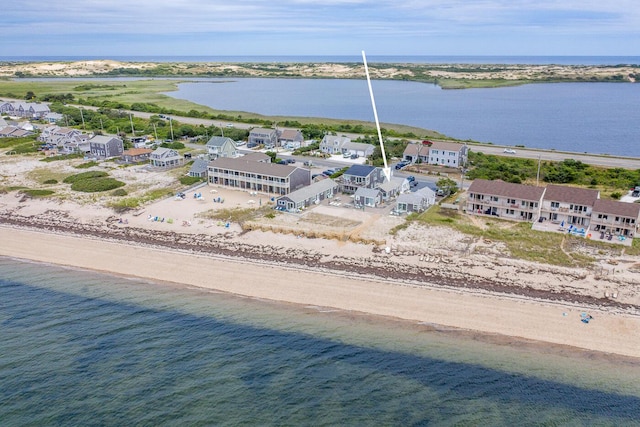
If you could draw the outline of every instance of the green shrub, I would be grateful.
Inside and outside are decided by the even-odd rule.
[[[83,154],[71,154],[69,155],[62,155],[46,157],[40,160],[40,161],[45,162],[50,162],[64,160],[79,158],[83,158]]]
[[[48,179],[44,181],[43,184],[56,184],[59,182],[55,179]]]
[[[35,197],[33,198],[41,197],[45,197],[54,194],[54,191],[50,190],[40,189],[25,189],[20,192],[30,197]]]
[[[72,184],[76,182],[96,178],[103,178],[108,176],[108,173],[103,171],[89,171],[69,176],[64,179],[63,182]]]
[[[186,185],[186,186],[195,184],[202,181],[202,178],[196,177],[187,176],[184,176],[180,177],[179,181],[182,185]]]
[[[125,183],[117,180],[113,178],[99,177],[98,178],[86,179],[73,182],[70,188],[75,191],[88,192],[100,192],[112,190],[126,185]]]
[[[120,197],[125,196],[128,194],[127,191],[122,188],[118,188],[111,193],[112,196]]]
[[[98,162],[94,161],[88,161],[90,162],[83,163],[76,166],[75,167],[75,168],[80,169],[87,169],[94,166],[98,165]]]

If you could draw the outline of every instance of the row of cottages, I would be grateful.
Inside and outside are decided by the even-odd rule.
[[[276,203],[277,209],[293,212],[301,210],[320,203],[324,200],[333,198],[339,192],[339,185],[333,179],[328,178],[310,184],[310,185],[278,198]]]
[[[24,117],[37,119],[41,119],[50,112],[49,106],[46,104],[30,102],[22,102],[18,101],[16,102],[0,102],[0,114],[3,114],[11,116]]]
[[[403,160],[413,163],[423,163],[456,168],[463,167],[467,164],[469,150],[467,145],[452,142],[434,141],[425,141],[418,143],[414,143],[408,144],[403,153]]]
[[[600,199],[599,190],[577,188],[551,184],[546,187],[509,183],[498,180],[493,181],[477,179],[469,186],[466,207],[467,214],[493,216],[518,221],[533,222],[533,230],[559,232],[567,232],[598,240],[614,241],[630,245],[640,223],[640,204]]]
[[[285,195],[311,184],[311,174],[309,170],[287,165],[276,164],[248,159],[244,156],[239,158],[219,158],[208,164],[208,183],[239,189]]]
[[[91,135],[83,133],[79,130],[71,128],[52,125],[43,128],[38,138],[39,141],[52,147],[56,147],[59,152],[68,154],[77,152],[84,153],[90,152],[89,143]]]
[[[319,145],[319,148],[321,152],[331,155],[342,155],[347,156],[356,155],[360,157],[370,157],[373,153],[375,148],[372,144],[352,142],[351,139],[345,136],[325,135]]]

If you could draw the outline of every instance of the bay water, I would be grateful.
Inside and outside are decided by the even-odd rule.
[[[0,426],[46,425],[340,425],[640,425],[640,364],[638,360],[497,336],[481,335],[438,327],[316,307],[281,304],[164,283],[156,283],[0,257]]]
[[[453,138],[501,145],[575,152],[634,157],[640,157],[640,84],[626,83],[556,83],[534,84],[512,87],[453,90],[444,90],[437,85],[405,81],[385,81],[373,80],[372,84],[380,122],[408,125],[433,130]],[[165,95],[187,100],[216,109],[256,113],[270,116],[331,118],[374,122],[374,117],[366,80],[240,78],[236,79],[208,79],[179,83],[178,90]]]

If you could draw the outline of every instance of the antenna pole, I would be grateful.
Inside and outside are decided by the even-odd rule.
[[[388,181],[390,181],[390,168],[388,167],[387,160],[379,123],[377,111],[369,74],[368,67],[366,59],[365,51],[363,49],[362,55],[368,86],[369,91],[374,115],[375,122],[381,150],[382,157],[384,162],[384,173]]]

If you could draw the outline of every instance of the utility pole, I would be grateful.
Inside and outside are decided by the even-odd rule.
[[[172,142],[174,138],[174,137],[172,125],[172,121],[171,117],[169,117],[170,127],[171,137]]]
[[[135,132],[133,123],[132,118],[132,114],[130,114],[130,122],[131,126],[132,136],[135,137]]]
[[[83,128],[83,130],[86,130],[85,125],[85,123],[83,115],[83,109],[80,109],[81,117]]]
[[[539,158],[537,172],[536,182],[536,186],[539,186],[540,171],[541,165],[541,155],[539,155]]]

